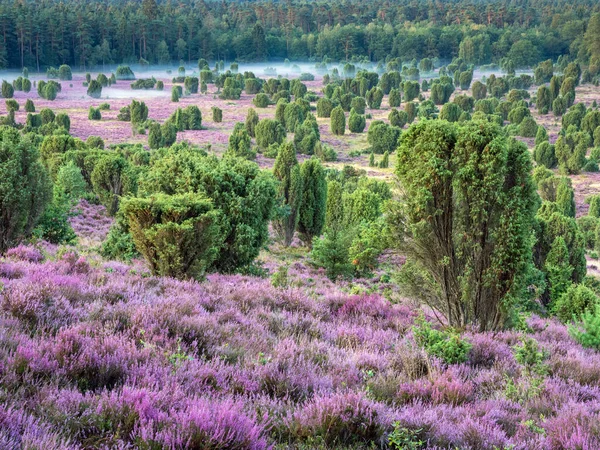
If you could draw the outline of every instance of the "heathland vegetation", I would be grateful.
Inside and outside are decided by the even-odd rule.
[[[600,11],[594,1],[468,2],[192,2],[52,2],[15,4],[0,0],[2,93],[0,125],[0,448],[12,449],[416,449],[600,449],[600,168]]]

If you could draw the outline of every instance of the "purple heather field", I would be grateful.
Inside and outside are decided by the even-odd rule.
[[[428,449],[600,449],[600,354],[577,345],[560,322],[532,316],[524,327],[547,355],[544,375],[535,376],[515,359],[515,347],[525,335],[519,331],[480,333],[467,330],[465,337],[472,345],[466,363],[446,365],[414,344],[412,327],[417,314],[409,303],[392,304],[378,293],[353,295],[298,263],[290,272],[290,288],[273,288],[268,279],[231,275],[209,275],[205,282],[181,281],[151,276],[139,260],[130,264],[102,261],[93,253],[43,244],[13,247],[0,262],[1,301],[0,330],[0,449],[154,449],[383,448],[393,429],[412,429]],[[72,224],[79,238],[90,248],[103,240],[110,224],[102,208],[82,202]]]
[[[174,449],[233,450],[333,449],[588,450],[600,450],[600,352],[580,346],[559,320],[531,315],[516,329],[493,333],[466,329],[462,336],[471,346],[465,363],[447,364],[418,345],[414,332],[420,309],[377,271],[374,278],[332,283],[322,270],[310,265],[298,238],[288,250],[274,244],[258,258],[270,274],[289,261],[288,287],[274,287],[270,279],[250,276],[211,274],[202,281],[183,281],[152,275],[143,259],[126,262],[103,260],[98,251],[113,224],[104,207],[81,200],[69,221],[77,237],[77,245],[60,246],[38,241],[13,247],[0,260],[0,450]],[[14,98],[21,104],[31,97],[38,112],[45,107],[70,115],[72,136],[83,139],[100,135],[106,143],[147,143],[147,135],[132,135],[131,123],[116,120],[119,109],[137,99],[147,102],[150,118],[163,123],[176,109],[196,104],[202,112],[202,130],[179,132],[177,139],[224,152],[235,123],[244,121],[254,96],[242,93],[240,100],[219,100],[212,84],[207,95],[184,96],[176,103],[170,101],[171,79],[163,70],[156,78],[164,81],[164,91],[132,91],[128,80],[103,89],[100,100],[87,97],[83,73],[74,73],[72,81],[61,81],[62,90],[53,102],[39,98],[34,87],[29,93],[15,92]],[[389,168],[367,167],[368,154],[351,155],[350,150],[368,148],[366,133],[332,136],[328,119],[318,119],[321,140],[339,152],[337,162],[325,164],[340,169],[347,163],[366,170],[370,177],[392,180],[395,154]],[[572,175],[578,217],[588,212],[583,198],[599,189],[599,173]],[[544,361],[534,370],[515,357],[522,342],[534,342]],[[531,114],[546,127],[553,143],[561,125],[544,119],[532,107]],[[99,121],[88,120],[88,108],[106,102],[111,105]],[[381,110],[373,111],[367,122],[388,117],[387,97]],[[214,124],[210,113],[213,105],[223,109],[223,122]],[[322,78],[304,84],[321,97]],[[259,154],[256,161],[263,168],[271,168],[274,160]],[[273,118],[275,106],[256,110],[261,118]],[[390,436],[405,437],[406,446],[390,443]],[[589,99],[588,87],[578,87],[578,98]],[[27,114],[22,107],[14,118],[24,124]],[[588,260],[589,274],[596,274],[596,263]],[[384,254],[401,266],[405,258]],[[424,317],[437,324],[431,310]],[[154,73],[135,72],[139,79]],[[1,102],[0,115],[6,115],[6,105]],[[31,80],[46,79],[32,74]]]

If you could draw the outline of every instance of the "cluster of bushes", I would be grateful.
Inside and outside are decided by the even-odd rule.
[[[49,100],[55,100],[58,93],[61,92],[62,87],[61,84],[51,80],[47,82],[41,79],[37,84],[37,92],[40,97]]]

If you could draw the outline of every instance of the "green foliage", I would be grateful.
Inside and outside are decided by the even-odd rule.
[[[567,177],[560,177],[557,184],[556,189],[556,203],[559,211],[564,215],[568,217],[575,217],[576,210],[576,206],[574,196],[571,179]]]
[[[586,310],[580,317],[580,323],[568,325],[569,334],[579,343],[584,347],[599,350],[600,348],[600,309],[597,305],[593,310]]]
[[[389,106],[393,108],[398,108],[401,104],[401,95],[399,90],[394,88],[390,91],[389,98]]]
[[[300,207],[303,201],[303,178],[296,157],[296,152],[293,143],[287,142],[281,146],[273,168],[273,173],[275,177],[279,182],[278,189],[278,194],[285,211],[285,215],[275,220],[273,225],[280,238],[285,246],[289,246],[292,242],[293,238],[299,218]]]
[[[312,114],[308,114],[303,123],[296,126],[294,137],[294,144],[299,153],[310,155],[314,153],[316,147],[319,142],[320,134],[316,120]]]
[[[465,362],[472,347],[471,343],[461,338],[460,334],[450,331],[441,331],[432,328],[430,324],[422,315],[415,320],[415,325],[412,329],[414,339],[417,344],[425,349],[427,354],[439,358],[446,364],[459,364]]]
[[[354,269],[352,265],[349,261],[349,246],[352,239],[346,233],[341,230],[327,229],[323,237],[314,240],[312,250],[310,254],[311,263],[315,266],[324,268],[327,277],[334,281],[340,278],[350,278]]]
[[[179,102],[180,97],[179,92],[179,90],[177,86],[173,86],[171,92],[171,102]]]
[[[357,114],[365,115],[366,104],[366,100],[362,97],[353,97],[351,101],[350,110],[354,109]]]
[[[92,106],[90,106],[88,113],[88,119],[97,121],[102,119],[101,112],[99,108],[95,108]]]
[[[406,102],[411,102],[416,98],[417,98],[420,92],[420,87],[418,82],[414,81],[405,81],[404,84],[404,98]]]
[[[221,123],[222,122],[223,114],[221,109],[215,106],[214,105],[211,109],[213,122],[217,123]]]
[[[69,205],[60,203],[53,201],[45,209],[33,231],[33,235],[37,237],[53,244],[70,244],[75,242],[76,236],[71,226],[68,221],[69,213]]]
[[[402,427],[399,422],[395,422],[393,431],[388,436],[388,443],[391,449],[396,450],[420,450],[426,443],[419,438],[420,429],[414,430]]]
[[[261,149],[266,150],[272,144],[281,144],[284,140],[286,136],[286,132],[283,126],[279,121],[271,119],[262,119],[257,123],[255,130],[257,144]]]
[[[232,132],[229,138],[229,145],[225,154],[228,156],[238,157],[251,160],[255,158],[256,156],[255,152],[251,149],[251,139],[244,124],[240,123],[236,123]]]
[[[332,110],[330,115],[331,131],[334,135],[344,135],[346,126],[346,121],[345,114],[342,108],[338,106]]]
[[[379,167],[382,168],[388,168],[389,166],[389,152],[387,151],[385,151],[383,155],[383,157],[379,164]]]
[[[533,117],[525,117],[519,125],[518,130],[518,136],[532,138],[536,136],[538,128],[538,125]]]
[[[554,241],[546,259],[544,268],[546,275],[551,302],[557,301],[567,290],[571,284],[571,280],[573,269],[569,262],[569,253],[565,241],[560,235]]]
[[[288,271],[289,267],[286,265],[280,265],[277,270],[271,277],[271,283],[273,287],[280,288],[287,288],[289,284],[288,275]]]
[[[553,312],[561,321],[566,322],[573,320],[579,320],[584,313],[589,312],[594,312],[599,302],[598,298],[592,290],[583,284],[571,284],[564,294],[553,304]]]
[[[51,198],[51,185],[46,170],[39,160],[39,154],[33,142],[27,137],[23,138],[15,129],[0,126],[0,254],[4,254],[7,249],[17,244],[22,239],[31,233]]]
[[[388,119],[393,127],[403,128],[408,121],[408,114],[402,110],[392,109],[388,115]]]
[[[258,108],[267,108],[270,104],[271,102],[268,95],[264,93],[259,93],[254,97],[253,102],[253,104]]]
[[[373,222],[362,222],[357,228],[348,250],[348,258],[353,266],[356,273],[362,276],[369,276],[377,266],[379,257],[386,247],[384,232],[385,225],[384,221],[380,218]]]
[[[555,153],[558,161],[558,165],[562,173],[569,174],[576,174],[580,172],[586,161],[587,146],[585,142],[581,140],[581,136],[579,133],[575,134],[568,133],[564,136],[559,136],[555,144]]]
[[[101,97],[102,91],[102,85],[99,81],[95,80],[92,80],[89,84],[87,90],[87,94],[89,97],[96,98],[96,99]]]
[[[220,229],[220,212],[213,207],[213,203],[202,194],[191,193],[176,195],[168,195],[159,193],[146,198],[130,198],[123,201],[123,213],[128,220],[132,238],[139,252],[144,256],[153,274],[178,278],[201,278],[216,258],[224,237]]]
[[[400,133],[400,129],[389,125],[382,121],[376,120],[371,122],[369,127],[367,140],[370,145],[373,152],[377,154],[382,154],[386,152],[392,152],[396,149]]]
[[[65,81],[72,80],[72,74],[71,67],[68,65],[64,64],[59,67],[58,71],[58,75],[59,79]]]
[[[350,132],[355,133],[362,133],[366,126],[366,120],[364,116],[357,113],[352,107],[348,120],[348,128]]]
[[[259,121],[259,117],[255,110],[251,108],[249,108],[247,114],[245,122],[245,127],[250,137],[255,137],[255,133],[256,127]]]
[[[334,107],[333,103],[329,98],[321,97],[317,102],[316,109],[317,113],[317,117],[322,118],[329,118]]]
[[[325,176],[325,170],[318,159],[313,158],[305,162],[301,165],[300,172],[303,190],[301,203],[299,209],[299,218],[297,227],[300,237],[305,244],[310,245],[315,237],[320,236],[325,224],[326,205],[327,197],[327,184]]]
[[[17,101],[13,99],[7,99],[5,102],[7,111],[9,112],[11,111],[15,112],[19,110],[19,105]]]
[[[87,138],[86,143],[89,148],[98,149],[104,149],[104,141],[101,137],[92,135]]]
[[[121,197],[127,194],[135,193],[136,189],[136,175],[133,169],[127,160],[118,154],[106,154],[97,161],[91,174],[91,180],[94,192],[98,197],[107,210],[110,215],[115,215],[118,210]]]
[[[540,114],[547,114],[552,108],[552,104],[553,100],[552,94],[550,90],[547,86],[540,86],[537,91],[536,98],[536,105],[537,109]]]
[[[596,194],[597,195],[588,196],[590,197],[586,198],[586,203],[589,203],[589,206],[588,215],[592,217],[599,218],[600,218],[600,195]]]
[[[162,150],[151,162],[150,168],[142,174],[139,183],[139,195],[146,196],[161,192],[170,195],[192,193],[202,193],[212,200],[215,208],[221,211],[220,223],[224,239],[217,258],[209,269],[221,272],[233,272],[250,265],[268,238],[268,223],[272,216],[276,198],[275,182],[272,176],[260,170],[257,164],[240,158],[218,158],[214,156],[207,156],[205,152],[178,144],[168,149]]]
[[[116,70],[115,75],[116,80],[135,80],[135,76],[133,72],[130,68],[129,66],[118,66]]]
[[[33,102],[31,99],[27,99],[24,108],[26,112],[31,113],[35,112],[35,107]]]
[[[4,80],[2,82],[1,91],[2,97],[8,99],[12,98],[14,94],[14,88],[12,84]]]
[[[81,173],[81,171],[71,160],[69,162],[61,166],[58,170],[53,188],[53,194],[54,202],[60,205],[65,204],[73,207],[81,197],[82,198],[87,189],[87,184]]]
[[[475,81],[472,86],[473,99],[478,100],[485,99],[487,95],[487,86],[479,81]]]
[[[389,214],[390,222],[400,248],[415,264],[420,276],[411,278],[425,284],[437,279],[435,285],[414,286],[413,292],[421,292],[420,299],[443,314],[451,326],[461,326],[475,322],[482,329],[495,329],[503,326],[511,304],[526,295],[526,275],[531,268],[532,230],[538,198],[531,174],[531,160],[526,146],[506,137],[499,126],[488,122],[474,121],[461,126],[442,121],[423,121],[413,126],[403,136],[398,152],[398,163],[396,171],[405,192],[397,212]],[[488,213],[472,215],[473,208]],[[460,255],[471,255],[465,259],[456,257]],[[417,249],[431,249],[424,253]]]
[[[462,109],[455,103],[447,103],[443,105],[440,114],[440,119],[449,121],[450,122],[457,122],[462,114]]]
[[[380,109],[381,105],[384,95],[383,91],[378,87],[372,87],[366,94],[366,102],[370,109]],[[417,91],[418,89],[418,82],[414,82],[417,84]]]

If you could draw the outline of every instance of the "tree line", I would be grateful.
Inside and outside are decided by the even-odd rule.
[[[220,60],[257,61],[290,59],[301,60],[340,60],[362,59],[377,61],[390,57],[406,61],[428,57],[449,60],[458,55],[470,64],[488,64],[509,56],[519,66],[531,66],[543,60],[554,59],[563,54],[586,59],[596,44],[584,37],[590,16],[599,9],[596,1],[584,0],[578,2],[534,0],[515,3],[507,0],[474,1],[470,0],[414,2],[409,0],[360,2],[355,0],[327,2],[267,2],[208,2],[193,0],[166,2],[156,0],[100,2],[15,2],[2,0],[0,4],[0,68],[30,68],[38,71],[65,64],[84,69],[119,63],[168,64],[174,61]]]

